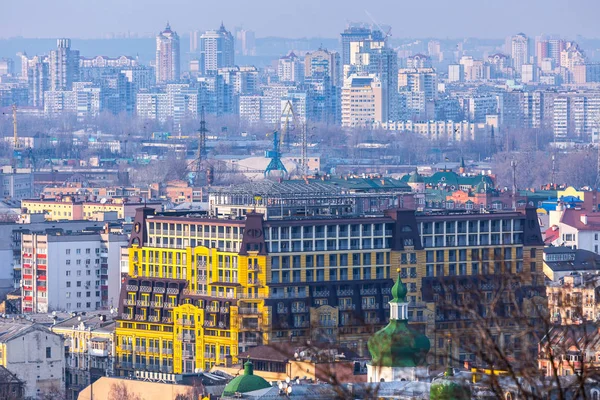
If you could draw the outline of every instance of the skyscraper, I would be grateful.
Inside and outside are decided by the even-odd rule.
[[[341,33],[342,49],[342,65],[349,65],[351,60],[351,52],[350,48],[352,42],[361,42],[365,40],[383,40],[383,36],[381,31],[377,30],[373,31],[370,28],[353,26],[348,28]]]
[[[171,30],[169,23],[167,23],[165,30],[160,33],[156,36],[156,83],[162,83],[178,81],[180,77],[180,46],[179,37],[176,32]]]
[[[200,37],[201,66],[203,74],[216,74],[219,68],[227,67],[231,67],[235,65],[234,57],[235,53],[233,36],[231,32],[227,31],[222,23],[219,30],[213,30],[207,31]]]
[[[522,65],[529,62],[529,39],[524,33],[520,33],[512,37],[511,42],[511,54],[513,61],[513,66],[518,75],[520,74],[522,69]]]
[[[340,57],[338,53],[333,51],[329,51],[321,48],[316,51],[311,52],[306,54],[304,59],[305,67],[305,76],[306,78],[326,75],[330,77],[332,84],[336,86],[341,86],[341,78]]]
[[[80,61],[79,51],[75,50],[71,50],[71,40],[63,38],[57,40],[57,49],[50,52],[49,61],[50,83],[50,89],[54,91],[59,90],[71,90],[73,82],[79,80],[79,59]]]
[[[387,108],[381,115],[386,116],[390,120],[397,120],[399,110],[398,81],[398,56],[396,51],[386,45],[386,41],[382,36],[378,39],[367,39],[356,42],[354,41],[350,43],[350,64],[344,66],[344,77],[345,79],[354,74],[359,76],[374,75],[378,78],[377,80],[382,89],[382,94],[384,98],[382,105]]]

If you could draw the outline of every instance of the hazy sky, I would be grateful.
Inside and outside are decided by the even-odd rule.
[[[222,19],[230,30],[237,26],[256,31],[257,36],[310,37],[337,37],[348,21],[370,21],[365,9],[380,23],[392,25],[394,37],[460,37],[465,36],[499,38],[522,31],[533,36],[542,33],[556,33],[570,38],[580,34],[586,37],[600,37],[600,25],[597,21],[600,10],[600,0],[366,0],[101,0],[3,0],[0,12],[0,37],[102,37],[107,34],[131,31],[141,33],[159,32],[168,19],[174,29],[182,35],[194,29],[209,29],[218,27]]]

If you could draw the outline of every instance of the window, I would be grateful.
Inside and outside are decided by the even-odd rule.
[[[66,276],[70,276],[71,275],[71,271],[67,270],[66,272]]]
[[[67,288],[71,287],[71,282],[69,281],[66,282],[66,286]]]
[[[46,347],[46,357],[47,359],[52,357],[52,354],[51,347]]]
[[[66,249],[66,254],[69,255],[70,255],[71,251],[70,249]]]
[[[90,254],[91,253],[91,249],[89,248],[86,249],[86,254]]]
[[[76,249],[76,254],[81,254],[81,249]]]

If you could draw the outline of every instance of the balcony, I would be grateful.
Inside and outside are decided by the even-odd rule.
[[[206,312],[209,313],[219,313],[220,309],[218,306],[207,306],[205,309]]]
[[[179,293],[179,289],[175,288],[167,288],[166,293],[169,295],[178,295]]]
[[[320,291],[314,291],[313,294],[314,297],[329,297],[330,295],[330,291],[328,290],[324,290]]]
[[[380,322],[380,318],[370,318],[372,319],[367,319],[364,321],[366,325],[371,324],[379,324]]]
[[[136,300],[128,299],[124,299],[123,302],[124,305],[127,306],[135,306],[136,304]]]
[[[354,293],[353,289],[345,289],[341,290],[337,290],[337,296],[352,296]]]
[[[295,321],[293,325],[295,329],[296,328],[305,328],[309,327],[310,324],[309,321]]]
[[[151,293],[152,291],[152,287],[148,286],[140,286],[140,292],[147,293]]]
[[[245,346],[258,346],[259,344],[258,340],[253,338],[251,339],[242,339],[239,343],[240,345]]]
[[[228,314],[230,311],[229,307],[220,307],[220,313],[224,314]]]
[[[183,350],[182,353],[182,357],[187,358],[193,358],[194,356],[194,352],[190,350]]]
[[[204,358],[207,359],[215,359],[216,357],[215,353],[211,353],[205,352],[204,354]]]
[[[108,350],[106,349],[98,349],[90,348],[88,351],[90,355],[90,356],[103,357],[107,357],[108,355]]]
[[[159,348],[155,347],[148,347],[147,349],[147,353],[150,353],[155,354],[159,353]]]
[[[362,309],[365,310],[375,310],[380,308],[379,305],[379,303],[373,303],[369,304],[362,304]]]
[[[194,335],[187,333],[185,334],[180,334],[177,336],[178,340],[183,341],[195,341],[195,335]]]
[[[137,303],[136,301],[137,306],[143,307],[147,307],[151,304],[148,301],[144,300],[137,300]]]
[[[156,302],[158,301],[151,301],[150,303],[150,307],[158,308],[162,308],[163,307],[163,303],[162,301]]]
[[[136,352],[141,353],[145,353],[146,351],[146,347],[144,346],[136,346],[135,349]]]
[[[146,321],[147,319],[145,315],[141,314],[136,314],[135,316],[135,320],[138,321]]]
[[[133,366],[132,362],[119,362],[118,364],[118,368],[131,369],[133,368]]]
[[[163,317],[162,319],[162,323],[172,323],[172,318],[168,317]]]
[[[377,295],[378,290],[376,289],[378,288],[365,288],[360,290],[360,294],[361,296],[370,295]]]
[[[194,320],[188,319],[178,319],[177,322],[180,326],[181,325],[189,327],[193,327],[195,323]]]
[[[333,320],[325,320],[323,321],[319,321],[318,324],[319,326],[324,327],[334,327],[338,325],[337,321]]]
[[[260,313],[261,312],[257,309],[253,308],[239,308],[238,311],[239,314],[248,315],[259,315]]]
[[[206,282],[207,278],[206,275],[198,275],[197,280],[199,282]]]
[[[154,293],[163,294],[165,293],[165,288],[163,287],[154,287],[153,290]]]
[[[162,349],[162,354],[165,355],[169,355],[173,354],[173,349],[165,348]]]
[[[121,350],[126,351],[132,351],[132,345],[130,344],[122,344],[120,347]]]
[[[124,320],[133,320],[133,315],[125,313],[122,313],[121,318]]]
[[[292,306],[292,313],[303,313],[308,312],[308,307],[307,307],[304,305],[300,306]]]
[[[356,305],[354,304],[342,304],[338,305],[338,307],[339,310],[345,310],[343,311],[350,310],[354,310],[356,309]]]
[[[135,285],[126,285],[126,290],[130,292],[137,292],[139,290],[139,286]]]
[[[165,302],[163,306],[163,308],[168,309],[172,309],[178,306],[176,305],[178,304],[167,302]]]
[[[249,266],[248,269],[249,272],[259,272],[260,270],[261,269],[257,266]]]
[[[278,307],[277,309],[277,313],[280,314],[285,314],[289,312],[289,311],[288,307]]]
[[[260,280],[256,279],[252,279],[248,280],[248,285],[251,286],[262,286],[262,284]]]

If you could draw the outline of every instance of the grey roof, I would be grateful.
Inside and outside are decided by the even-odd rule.
[[[0,319],[0,343],[5,343],[20,337],[30,332],[35,331],[43,331],[47,333],[52,333],[45,326],[23,319],[14,319]]]
[[[580,249],[573,250],[561,246],[559,247],[548,247],[544,249],[544,254],[550,254],[575,253],[575,260],[553,261],[549,261],[545,260],[545,264],[554,272],[565,271],[591,271],[600,270],[600,255],[597,254],[591,251]]]

